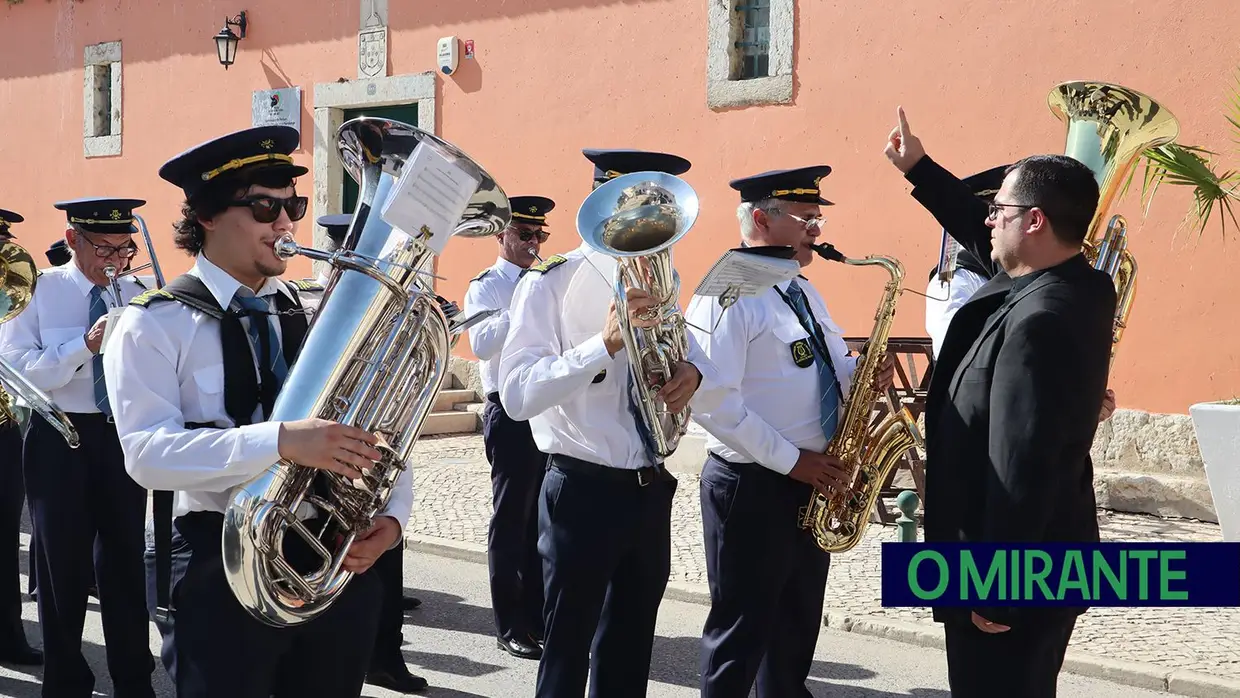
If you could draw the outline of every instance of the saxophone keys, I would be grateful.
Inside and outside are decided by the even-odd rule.
[[[847,506],[849,510],[855,513],[862,513],[866,507],[866,501],[858,493],[854,492],[848,496]]]

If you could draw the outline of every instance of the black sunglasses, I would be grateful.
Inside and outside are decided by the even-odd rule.
[[[543,231],[519,231],[518,234],[519,239],[523,242],[528,242],[536,236],[540,242],[545,242],[549,237],[550,233]]]
[[[255,221],[261,223],[271,223],[278,219],[281,209],[285,210],[291,221],[299,221],[305,216],[308,206],[308,197],[298,196],[287,198],[280,198],[268,196],[250,196],[230,202],[229,206],[248,207]]]

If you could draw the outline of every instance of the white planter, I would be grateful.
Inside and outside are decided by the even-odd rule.
[[[1225,541],[1240,542],[1240,404],[1200,403],[1189,408],[1215,508]]]

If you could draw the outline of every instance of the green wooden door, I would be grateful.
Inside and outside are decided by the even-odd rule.
[[[371,116],[385,118],[403,122],[413,126],[418,126],[418,108],[416,102],[410,104],[381,107],[344,110],[344,121],[363,116]],[[356,207],[358,192],[358,184],[345,172],[343,178],[343,213],[352,214]]]

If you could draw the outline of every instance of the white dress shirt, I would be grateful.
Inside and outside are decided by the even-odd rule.
[[[471,281],[465,295],[463,313],[466,318],[481,311],[501,310],[468,330],[470,347],[474,354],[479,360],[479,370],[484,396],[499,391],[500,356],[510,325],[509,314],[514,292],[521,275],[522,268],[501,257],[480,276]]]
[[[773,288],[757,296],[743,297],[723,312],[715,297],[694,296],[685,315],[689,322],[712,333],[690,327],[690,332],[715,365],[722,384],[731,390],[718,408],[696,412],[693,419],[707,431],[707,450],[730,462],[755,462],[784,475],[791,471],[803,449],[820,453],[825,452],[828,442],[821,426],[821,391],[816,363],[800,368],[793,359],[791,344],[811,338],[793,310]],[[832,320],[823,299],[808,281],[798,281],[822,330],[840,386],[840,416],[849,392],[857,358],[850,356],[840,328]],[[777,287],[786,293],[790,283],[786,280]]]
[[[925,328],[932,341],[932,350],[935,357],[939,356],[944,338],[954,314],[987,282],[985,278],[973,271],[963,268],[956,268],[949,282],[943,282],[936,276],[930,280],[927,289]]]
[[[509,333],[500,358],[499,379],[501,402],[514,421],[529,420],[535,443],[543,453],[558,454],[624,470],[651,466],[630,409],[628,387],[629,359],[623,347],[614,357],[608,354],[602,335],[612,291],[615,260],[583,246],[565,255],[568,260],[544,273],[530,272],[519,281],[511,304]],[[712,364],[691,337],[686,357],[702,374],[701,384],[690,403],[692,409],[704,409],[719,404],[724,395]],[[605,370],[602,380],[593,382]]]
[[[146,308],[131,306],[124,311],[105,357],[105,369],[127,471],[136,482],[149,489],[176,490],[174,515],[179,516],[194,511],[224,512],[229,504],[229,490],[258,476],[279,460],[279,422],[258,422],[236,428],[224,405],[224,360],[218,320],[176,301],[157,302]],[[201,279],[222,308],[227,309],[241,284],[201,254],[189,273]],[[412,469],[401,473],[384,514],[395,518],[404,529],[413,503]],[[290,292],[275,279],[269,279],[256,295],[261,297]],[[318,295],[302,291],[298,294],[304,307],[317,307]],[[186,429],[186,422],[226,425],[230,428]],[[279,323],[271,323],[279,337]]]
[[[90,329],[90,294],[94,286],[73,261],[67,264],[45,270],[38,279],[31,303],[22,313],[0,327],[0,355],[54,401],[65,413],[100,413],[95,403],[93,354],[87,347],[85,337]],[[118,280],[124,304],[145,290],[130,275]],[[110,309],[117,306],[110,286],[104,289],[101,297]]]

